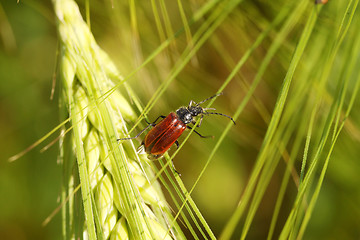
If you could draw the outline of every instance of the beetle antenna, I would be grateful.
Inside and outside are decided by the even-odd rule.
[[[228,118],[234,123],[235,126],[236,124],[232,117],[229,116],[225,114],[213,112],[205,112],[202,114],[208,115],[212,114],[216,115],[220,115]]]
[[[223,94],[222,92],[219,93],[214,95],[196,104],[195,106],[198,106],[203,103],[207,101],[212,99],[213,98],[214,98]]]

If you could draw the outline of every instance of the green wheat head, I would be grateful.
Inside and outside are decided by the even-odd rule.
[[[72,131],[71,140],[67,136],[61,143],[62,151],[61,158],[64,169],[64,181],[62,197],[63,201],[69,200],[68,205],[63,208],[64,227],[63,231],[64,237],[77,239],[80,235],[87,236],[91,239],[160,239],[183,239],[181,231],[175,223],[157,181],[149,181],[155,176],[149,164],[139,164],[147,162],[146,155],[135,155],[134,146],[128,142],[121,145],[117,142],[119,135],[123,136],[126,131],[123,118],[134,122],[137,118],[135,112],[125,98],[116,90],[114,82],[118,83],[122,81],[121,76],[114,65],[105,52],[100,49],[83,19],[75,2],[71,0],[54,0],[60,39],[60,54],[61,76],[63,88],[63,102],[66,109],[64,115],[70,118]],[[72,196],[76,189],[77,182],[81,183],[81,200],[77,202],[77,198]],[[85,219],[81,219],[82,205],[83,205]],[[77,173],[81,179],[76,179]]]
[[[170,84],[184,72],[190,61],[196,62],[197,54],[205,45],[219,54],[215,64],[224,63],[229,73],[216,91],[221,92],[232,82],[232,93],[235,111],[230,115],[240,122],[249,104],[253,104],[267,127],[252,168],[247,182],[236,207],[219,235],[219,239],[231,239],[238,233],[241,239],[248,239],[259,210],[272,179],[281,179],[270,224],[263,232],[270,239],[303,239],[315,208],[331,157],[340,134],[344,128],[352,129],[345,123],[350,115],[360,88],[360,82],[357,66],[360,49],[360,36],[354,24],[359,24],[359,18],[355,13],[359,0],[332,2],[342,6],[330,24],[322,24],[328,17],[322,18],[321,9],[327,6],[316,4],[312,1],[291,1],[285,4],[270,1],[263,6],[274,4],[274,19],[262,16],[257,19],[258,12],[251,8],[249,3],[241,0],[206,1],[188,19],[183,10],[181,1],[177,1],[183,27],[173,29],[163,1],[151,1],[156,28],[159,32],[160,44],[144,59],[137,55],[138,67],[129,77],[149,63],[155,61],[155,57],[168,51],[174,52],[174,64],[161,64],[166,70],[162,80],[143,111],[137,98],[106,53],[97,45],[88,25],[84,21],[75,2],[71,0],[53,0],[56,14],[60,41],[60,72],[62,83],[61,107],[64,123],[70,120],[63,130],[64,136],[60,141],[60,159],[64,169],[61,200],[65,205],[62,209],[64,239],[186,239],[176,220],[180,216],[184,225],[195,239],[217,239],[191,198],[194,189],[233,125],[229,123],[222,131],[208,157],[204,166],[189,191],[184,187],[179,176],[171,176],[165,169],[171,163],[158,160],[162,168],[159,172],[145,155],[136,153],[136,148],[130,140],[119,143],[116,139],[130,136],[126,126],[136,125],[140,119],[136,112],[146,114],[165,91],[171,89]],[[273,108],[269,111],[258,89],[265,80],[273,77],[279,90]],[[129,41],[136,41],[137,21],[134,1],[129,1],[131,29],[135,33]],[[163,195],[158,179],[168,192],[176,208],[173,213]],[[260,33],[255,37],[247,34],[255,18]],[[233,58],[231,50],[227,49],[227,40],[233,46],[239,47],[239,59]],[[289,193],[293,200],[285,201],[289,187],[293,180],[295,192]],[[249,136],[248,145],[253,148],[258,137]],[[252,131],[243,127],[237,132],[244,136]],[[128,93],[135,104],[130,104],[122,92]],[[259,50],[261,55],[261,61],[252,64]],[[241,89],[244,96],[235,104]],[[197,84],[191,79],[195,86],[202,87],[206,81]],[[202,78],[212,77],[204,70]],[[244,22],[248,23],[240,27],[234,25]],[[272,69],[282,64],[284,69]],[[157,13],[157,9],[162,9],[162,14]],[[237,34],[232,34],[233,29],[237,29]],[[180,80],[176,88],[181,89]],[[276,169],[283,164],[283,170]],[[175,49],[181,49],[179,54]]]

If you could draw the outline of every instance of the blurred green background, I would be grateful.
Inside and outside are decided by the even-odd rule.
[[[59,124],[58,102],[59,88],[57,80],[54,100],[50,99],[53,77],[56,71],[57,33],[51,1],[7,1],[0,3],[0,139],[1,152],[0,171],[0,239],[61,239],[61,220],[58,214],[45,228],[40,225],[58,205],[57,200],[60,191],[61,169],[57,162],[58,149],[57,144],[40,154],[41,147],[37,147],[15,162],[9,163],[8,158],[25,149]],[[267,125],[256,107],[256,101],[260,102],[265,112],[271,115],[283,79],[303,25],[299,22],[272,61],[252,99],[224,142],[193,193],[194,198],[215,234],[219,234],[233,212],[244,189],[266,131]],[[253,43],[256,38],[277,14],[285,2],[268,3],[264,1],[244,1],[227,19],[168,88],[150,113],[149,118],[154,119],[159,115],[164,115],[182,105],[186,105],[190,100],[199,101],[215,93],[231,70],[222,53],[226,52],[228,59],[236,62]],[[360,156],[359,139],[359,114],[354,106],[354,112],[345,131],[341,135],[335,150],[313,215],[306,232],[305,239],[360,239],[360,181],[358,160]],[[113,59],[125,77],[142,63],[166,37],[158,33],[149,0],[136,3],[137,31],[130,25],[130,1],[90,1],[91,28],[98,43]],[[186,34],[182,32],[173,46],[127,81],[145,104],[166,77],[187,43]],[[245,80],[251,82],[276,32],[274,31],[260,46],[244,66],[239,75],[227,87],[213,105],[220,112],[232,115],[246,93],[241,83]],[[187,187],[191,187],[204,165],[207,155],[214,146],[214,140],[200,139],[194,134],[173,161]],[[270,184],[248,235],[248,239],[265,239],[268,229],[285,165],[281,161]],[[332,29],[337,24],[333,18],[337,10],[345,8],[330,0],[319,15],[319,27],[315,29],[322,34],[323,29]],[[219,137],[229,120],[214,117],[204,120],[200,133]],[[171,27],[166,29],[168,35],[177,32],[183,25],[177,4],[165,2]],[[290,182],[275,234],[277,236],[286,218],[297,190],[295,184]],[[205,2],[202,1],[183,2],[188,17]],[[81,11],[85,13],[85,2],[78,1]],[[55,138],[56,134],[40,145],[45,145]],[[295,168],[299,172],[301,162],[297,162]]]
[[[0,239],[61,239],[61,227],[60,216],[56,216],[52,222],[46,227],[41,226],[42,221],[55,209],[60,188],[61,170],[56,161],[58,149],[56,144],[46,152],[40,153],[38,148],[27,153],[24,157],[12,163],[8,163],[8,158],[23,150],[47,133],[59,123],[57,90],[54,100],[50,100],[52,77],[55,67],[57,39],[51,4],[45,1],[33,3],[10,1],[1,1],[0,6],[0,27],[1,31],[0,50],[0,129],[1,154],[0,171]]]

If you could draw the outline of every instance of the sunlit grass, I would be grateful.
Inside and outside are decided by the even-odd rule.
[[[355,102],[358,86],[351,80],[354,75],[356,58],[341,49],[358,50],[358,34],[352,33],[355,28],[353,22],[359,20],[353,18],[358,1],[352,1],[342,7],[344,12],[331,20],[329,25],[321,24],[323,9],[331,7],[296,1],[281,7],[281,11],[277,13],[272,21],[257,19],[253,25],[259,27],[257,39],[249,36],[241,41],[249,45],[247,50],[240,45],[233,51],[244,54],[235,61],[223,39],[228,38],[232,47],[236,47],[236,37],[229,35],[233,30],[234,35],[245,36],[245,28],[237,27],[234,21],[248,21],[247,16],[241,16],[241,7],[250,4],[239,1],[210,2],[191,14],[186,15],[188,6],[178,2],[179,18],[178,26],[172,22],[174,18],[170,16],[165,2],[151,2],[151,12],[154,16],[155,27],[139,24],[146,17],[138,11],[143,8],[130,0],[130,25],[121,30],[130,33],[124,39],[131,39],[131,48],[136,52],[134,59],[137,69],[111,88],[102,93],[96,93],[98,87],[94,88],[95,103],[84,104],[83,108],[100,105],[134,76],[144,77],[143,82],[152,81],[150,75],[156,75],[162,78],[144,109],[136,96],[146,89],[141,88],[134,90],[127,88],[135,102],[141,117],[146,116],[157,104],[167,91],[177,97],[179,93],[176,89],[178,78],[184,74],[191,74],[188,69],[189,64],[196,68],[202,65],[202,48],[207,48],[216,51],[230,71],[222,84],[218,84],[216,91],[226,91],[229,84],[236,85],[241,84],[240,92],[246,90],[243,98],[236,97],[236,91],[229,91],[231,97],[239,99],[232,116],[239,120],[250,102],[257,101],[257,109],[264,117],[267,128],[256,161],[238,205],[222,231],[221,239],[229,239],[240,230],[242,240],[247,237],[265,194],[278,166],[286,163],[273,214],[266,235],[270,240],[280,233],[280,238],[301,239],[304,235],[318,197],[332,153],[341,130],[346,126],[346,121]],[[189,136],[185,138],[179,149],[173,153],[171,158],[165,157],[166,161],[159,161],[163,165],[154,174],[162,183],[170,195],[176,209],[174,212],[175,220],[166,223],[170,226],[177,226],[176,219],[180,216],[193,238],[216,238],[191,195],[232,127],[230,123],[223,130],[201,171],[192,186],[187,187],[181,182],[181,177],[166,169],[186,142]],[[86,196],[92,196],[89,177],[86,172],[81,170],[82,166],[80,159],[86,159],[80,149],[82,140],[80,136],[73,135],[79,141],[75,144],[80,173],[80,181],[83,189],[82,194],[89,237],[99,236],[102,214],[92,210],[95,199]],[[265,100],[261,97],[253,97],[264,79],[272,79],[268,67],[275,64],[283,66],[285,74],[282,81],[271,80],[282,84],[273,110],[269,113],[261,102]],[[160,40],[158,47],[151,51],[142,48],[143,35],[151,30],[157,33]],[[286,214],[282,208],[286,192],[292,178],[298,189],[292,204],[286,203],[292,210]],[[263,59],[258,60],[258,66],[254,66],[255,56],[261,54],[259,47],[264,47],[269,45]],[[184,82],[188,87],[178,86],[184,89],[182,97],[194,91],[189,87],[201,85],[196,83]],[[334,73],[333,67],[335,62],[347,62],[336,69],[344,74],[347,78]],[[82,134],[76,127],[83,117],[77,119],[74,111],[71,120],[76,123],[74,133]],[[141,225],[141,216],[132,220],[127,213],[127,221],[135,221],[136,226]],[[114,138],[117,134],[109,132],[109,144],[117,144]],[[254,72],[254,79],[246,77],[245,67]],[[289,216],[285,222],[279,222],[279,213]],[[116,154],[117,145],[112,146],[109,155]],[[120,153],[111,161],[119,161],[125,153]],[[257,10],[250,10],[250,14],[258,15]],[[164,69],[156,63],[165,62]],[[123,19],[115,13],[113,19]],[[156,35],[145,35],[153,40]],[[115,9],[121,9],[121,5],[115,4]],[[285,51],[292,55],[286,59]],[[301,160],[301,170],[296,168]],[[216,32],[227,33],[224,37]],[[110,115],[103,120],[111,121]],[[98,64],[107,64],[106,59]],[[210,86],[202,83],[206,89]],[[238,83],[231,83],[235,78]],[[100,230],[101,236],[106,232]],[[130,134],[136,129],[131,128]],[[91,72],[85,78],[91,77]],[[135,200],[140,198],[133,195]]]
[[[341,1],[330,1],[326,4],[316,4],[312,1],[265,1],[219,0],[190,2],[178,1],[91,1],[53,0],[56,17],[59,42],[59,66],[57,80],[59,84],[61,124],[43,138],[10,160],[16,160],[61,128],[59,160],[63,166],[62,199],[63,239],[77,238],[85,235],[92,239],[226,239],[353,239],[360,233],[356,224],[359,214],[358,166],[359,118],[358,109],[360,33],[360,16],[357,10],[359,0]],[[136,135],[145,125],[144,117],[151,123],[158,115],[165,115],[192,100],[199,101],[218,92],[225,94],[208,104],[236,120],[237,125],[220,118],[206,116],[199,131],[205,135],[215,135],[215,140],[199,139],[192,131],[184,132],[178,149],[172,148],[160,161],[149,161],[145,155],[137,152],[139,141],[116,141],[120,137]],[[210,176],[216,184],[207,183],[209,167],[222,165],[229,176]],[[213,198],[201,195],[207,188],[221,196],[217,199],[233,199],[225,206],[217,206]],[[6,47],[10,49],[13,35],[0,33]],[[220,209],[217,216],[210,215],[214,208]],[[181,176],[174,171],[172,162],[180,172]],[[200,200],[208,202],[206,206],[199,204]],[[40,9],[35,3],[33,9]]]

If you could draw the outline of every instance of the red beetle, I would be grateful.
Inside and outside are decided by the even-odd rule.
[[[217,110],[213,108],[204,108],[199,105],[209,100],[222,94],[222,93],[210,97],[198,103],[191,100],[188,107],[180,107],[176,112],[171,112],[167,117],[163,116],[159,116],[153,123],[151,123],[137,135],[134,137],[117,139],[120,140],[128,140],[136,138],[140,135],[147,129],[151,126],[153,127],[147,134],[142,142],[144,146],[149,159],[156,159],[160,157],[175,143],[179,146],[177,139],[182,135],[186,128],[193,129],[187,124],[195,124],[197,119],[193,118],[201,114],[201,118],[198,127],[200,127],[202,120],[204,115],[214,114],[223,116],[227,117],[232,120],[235,125],[235,121],[231,117],[221,113],[211,112],[206,112],[209,110]],[[203,136],[195,130],[193,131],[203,138],[211,137],[213,136]],[[160,122],[156,124],[156,123],[159,118],[164,118]]]

